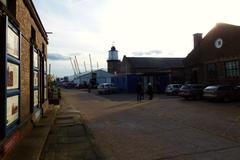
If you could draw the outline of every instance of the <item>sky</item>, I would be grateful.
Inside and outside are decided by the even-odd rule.
[[[239,10],[239,4],[238,0],[33,0],[34,3],[42,22],[47,32],[51,32],[54,34],[49,34],[48,57],[48,61],[51,65],[51,72],[58,77],[73,75],[73,70],[69,58],[77,57],[81,72],[85,72],[84,65],[84,60],[88,71],[90,70],[89,54],[91,54],[93,69],[97,69],[97,62],[100,68],[107,68],[107,63],[108,53],[113,43],[119,52],[120,61],[124,55],[128,56],[155,57],[186,57],[189,52],[193,49],[193,33],[203,33],[203,37],[218,23],[228,23],[236,25],[240,25]]]

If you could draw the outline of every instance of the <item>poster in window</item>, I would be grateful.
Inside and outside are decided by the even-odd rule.
[[[44,87],[47,87],[47,76],[48,75],[44,74]]]
[[[34,93],[34,106],[37,106],[38,104],[39,94],[38,90],[35,90]]]
[[[34,71],[34,87],[37,87],[38,85],[38,83],[39,79],[37,78],[39,78],[38,73],[37,71]]]
[[[19,58],[19,38],[17,34],[9,27],[8,26],[7,35],[7,53],[12,56],[16,58]]]
[[[34,67],[37,68],[38,68],[39,61],[38,56],[38,54],[35,50],[33,56],[34,60],[33,58],[34,63]]]
[[[16,96],[8,97],[7,100],[7,126],[8,126],[18,119],[18,115],[19,101],[19,97],[17,94]]]
[[[47,63],[45,59],[44,62],[44,72],[47,73]]]
[[[11,63],[8,62],[7,65],[7,89],[18,89],[19,87],[19,66],[15,64]]]
[[[46,101],[47,97],[47,88],[44,88],[44,98]]]

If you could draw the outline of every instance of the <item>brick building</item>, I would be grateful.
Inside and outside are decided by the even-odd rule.
[[[225,83],[228,84],[235,83],[239,83],[240,77],[240,70],[239,66],[240,62],[240,44],[239,46],[240,38],[240,26],[237,26],[229,24],[222,23],[218,23],[213,29],[208,32],[204,38],[202,38],[202,34],[198,33],[194,35],[194,47],[192,51],[187,56],[184,61],[186,80],[193,83],[201,83],[212,84],[216,83],[221,84]]]
[[[170,83],[183,83],[184,81],[184,75],[183,58],[168,58],[146,57],[128,57],[124,56],[122,61],[121,62],[121,66],[120,73],[125,74],[136,74],[141,75],[145,88],[150,81],[153,86],[156,92],[164,92],[166,86]]]
[[[32,1],[30,0],[0,0],[0,50],[1,51],[0,58],[0,101],[0,146],[1,156],[10,150],[26,133],[30,131],[33,125],[44,113],[48,109],[47,88],[47,51],[48,37]]]

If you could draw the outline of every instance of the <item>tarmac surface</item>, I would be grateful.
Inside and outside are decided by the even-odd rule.
[[[58,111],[53,110],[47,114],[33,130],[33,131],[20,142],[15,149],[6,156],[4,160],[98,160],[102,159],[111,160],[240,160],[240,103],[215,103],[204,101],[186,101],[181,98],[161,95],[155,95],[154,100],[144,100],[140,102],[136,101],[136,94],[130,94],[98,95],[95,90],[90,93],[79,90],[62,90],[62,98],[60,110]]]
[[[155,95],[154,100],[145,100],[137,103],[135,94],[127,94],[99,95],[95,92],[89,93],[77,90],[63,90],[63,100],[64,106],[70,106],[80,111],[92,133],[95,138],[95,142],[107,160],[160,160],[164,159],[179,160],[240,160],[240,103],[216,103],[204,101],[187,101],[177,97],[172,97],[161,95]]]

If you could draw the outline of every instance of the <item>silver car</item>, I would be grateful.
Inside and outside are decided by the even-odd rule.
[[[182,84],[170,84],[166,87],[165,92],[167,95],[177,95],[179,91],[180,87],[181,89]]]
[[[115,93],[119,90],[118,89],[115,84],[111,83],[103,83],[99,85],[98,85],[97,89],[99,94],[108,94]]]

